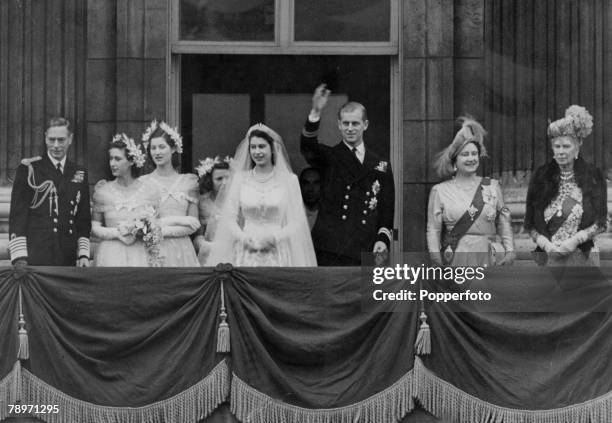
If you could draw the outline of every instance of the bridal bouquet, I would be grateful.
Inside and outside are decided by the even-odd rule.
[[[150,212],[134,220],[133,224],[131,226],[131,233],[135,238],[143,241],[146,250],[148,254],[148,262],[151,267],[162,267],[164,257],[160,255],[160,244],[163,239],[162,230],[157,218],[155,211],[150,211]]]

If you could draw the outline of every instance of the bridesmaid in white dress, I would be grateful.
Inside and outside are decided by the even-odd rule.
[[[127,228],[135,219],[154,212],[159,200],[159,194],[136,178],[145,161],[145,155],[141,148],[125,135],[121,134],[114,137],[109,150],[109,162],[111,171],[115,179],[111,181],[101,180],[96,184],[93,199],[92,235],[100,241],[94,259],[94,266],[139,266],[144,267],[149,266],[149,262],[147,252],[143,243],[128,232]]]
[[[229,177],[231,158],[220,159],[218,156],[213,159],[209,158],[202,160],[196,170],[200,179],[199,216],[201,227],[194,241],[200,263],[205,266],[210,251],[213,246],[211,242],[213,232],[220,212],[217,206],[216,200],[217,196]]]
[[[199,265],[195,250],[189,236],[201,226],[198,217],[198,187],[197,176],[193,174],[181,174],[176,171],[179,165],[179,156],[182,152],[182,139],[178,132],[165,123],[153,121],[142,137],[143,143],[146,143],[149,154],[155,166],[155,170],[149,174],[141,177],[143,181],[155,187],[160,194],[159,214],[163,237],[160,249],[164,267],[195,267]]]

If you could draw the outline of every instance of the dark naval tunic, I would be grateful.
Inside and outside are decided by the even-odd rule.
[[[15,263],[16,259],[25,258],[30,265],[51,265],[74,266],[79,257],[89,257],[89,241],[91,225],[90,197],[86,170],[67,160],[62,172],[56,168],[46,154],[42,157],[36,157],[23,160],[17,170],[11,195],[11,202],[9,218],[9,249],[11,261]]]
[[[390,164],[366,149],[363,164],[359,160],[343,141],[332,147],[317,142],[319,122],[307,121],[301,135],[301,152],[309,165],[320,169],[323,173],[322,196],[318,218],[312,231],[313,240],[319,265],[360,265],[362,252],[371,253],[374,245],[378,241],[383,241],[389,249],[392,238],[395,199],[393,175]]]

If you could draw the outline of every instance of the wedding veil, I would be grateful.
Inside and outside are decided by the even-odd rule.
[[[316,259],[298,182],[297,178],[292,171],[287,152],[281,137],[269,127],[260,123],[250,127],[245,136],[238,146],[230,167],[230,174],[226,183],[217,196],[216,202],[219,215],[213,224],[207,227],[206,238],[212,241],[211,250],[206,265],[213,266],[219,263],[228,263],[237,264],[237,256],[242,247],[241,240],[244,219],[240,211],[240,190],[254,165],[251,159],[249,145],[249,138],[252,131],[257,130],[267,133],[273,140],[274,173],[272,177],[276,183],[281,184],[286,194],[282,202],[282,216],[281,220],[283,236],[283,241],[276,246],[283,251],[282,257],[286,258],[286,263],[281,263],[282,266],[316,266]]]

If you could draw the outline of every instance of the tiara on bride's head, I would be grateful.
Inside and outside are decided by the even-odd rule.
[[[120,134],[116,134],[112,139],[111,143],[117,142],[121,142],[125,144],[126,154],[127,158],[132,160],[137,168],[142,168],[146,160],[146,157],[139,145],[136,144],[133,139],[128,137],[124,132]]]
[[[153,120],[149,126],[145,131],[142,136],[142,140],[143,144],[148,145],[153,134],[158,127],[171,138],[174,143],[177,153],[181,154],[183,151],[183,144],[181,135],[178,132],[177,127],[173,128],[163,121],[157,122],[157,120]]]
[[[250,137],[252,132],[256,130],[259,130],[268,134],[273,140],[276,144],[282,143],[280,136],[278,133],[269,127],[262,123],[257,123],[249,128],[247,132],[246,137],[248,140]]]

